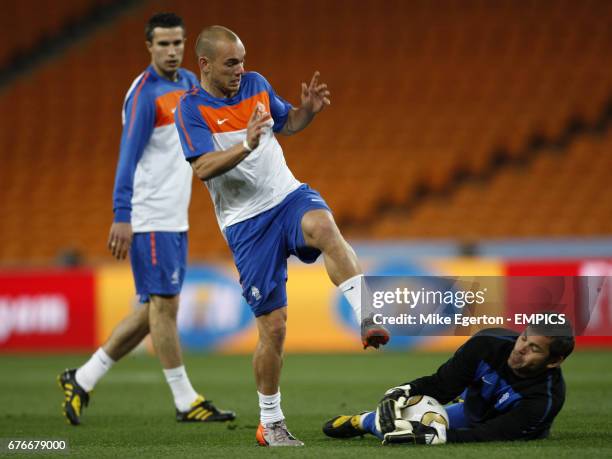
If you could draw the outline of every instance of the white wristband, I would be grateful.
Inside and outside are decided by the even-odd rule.
[[[253,150],[249,145],[247,141],[247,139],[244,139],[242,144],[245,149],[249,152],[252,152]]]

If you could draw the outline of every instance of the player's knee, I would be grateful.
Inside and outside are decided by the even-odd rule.
[[[157,316],[161,316],[176,319],[178,311],[178,304],[179,306],[178,296],[166,296],[152,295],[151,300],[149,304],[149,315],[154,314]]]
[[[286,326],[283,324],[276,324],[268,330],[267,337],[267,342],[274,347],[280,349],[284,344],[286,332]]]
[[[266,329],[267,327],[266,333],[268,337],[272,340],[276,342],[284,340],[286,332],[286,321],[282,318],[278,317],[268,323]]]
[[[148,331],[149,329],[149,303],[148,303],[144,305],[138,310],[138,314],[137,316],[139,325],[139,329],[143,331]]]
[[[274,312],[264,318],[263,321],[262,326],[260,326],[260,340],[265,344],[271,345],[277,348],[281,348],[285,340],[286,330],[286,315]]]

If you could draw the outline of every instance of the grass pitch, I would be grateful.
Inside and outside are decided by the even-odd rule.
[[[577,352],[563,365],[568,391],[565,407],[554,424],[551,439],[527,443],[497,443],[462,445],[382,447],[374,437],[337,440],[326,438],[321,431],[322,422],[337,414],[349,414],[372,408],[387,387],[433,372],[449,354],[430,354],[375,352],[351,355],[287,355],[282,382],[283,408],[290,430],[307,445],[303,448],[271,449],[256,446],[254,437],[258,419],[258,409],[249,356],[187,355],[185,359],[189,375],[195,387],[219,406],[237,411],[239,418],[232,424],[191,425],[175,423],[171,395],[156,359],[148,356],[135,356],[124,359],[99,383],[83,416],[83,425],[75,427],[66,424],[60,409],[62,394],[55,381],[56,375],[65,368],[79,366],[87,356],[0,356],[0,438],[60,438],[69,440],[70,456],[79,457],[331,457],[402,457],[425,454],[428,458],[471,457],[536,457],[541,458],[612,457],[612,352]]]

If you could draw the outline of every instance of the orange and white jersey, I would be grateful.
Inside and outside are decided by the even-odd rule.
[[[151,65],[133,83],[127,93],[122,114],[123,130],[113,198],[114,222],[130,222],[134,232],[164,231],[179,232],[188,230],[188,209],[191,193],[192,171],[182,155],[179,138],[174,122],[174,115],[178,100],[188,90],[198,84],[195,74],[183,69],[179,69],[177,81],[170,81],[159,76]]]
[[[275,94],[270,84],[259,73],[249,72],[243,75],[239,91],[231,98],[215,98],[198,85],[186,93],[180,100],[177,110],[176,122],[185,157],[190,160],[211,152],[225,150],[245,140],[247,124],[258,102],[262,103],[272,118],[269,123],[269,129],[261,136],[259,146],[234,168],[223,174],[205,181],[213,201],[219,226],[223,230],[228,226],[248,219],[276,206],[290,193],[300,186],[300,182],[293,176],[286,163],[282,149],[274,134],[280,131],[286,122],[291,105]]]

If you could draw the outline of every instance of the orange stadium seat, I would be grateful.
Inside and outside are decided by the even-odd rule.
[[[458,188],[450,199],[443,201],[425,201],[409,213],[387,214],[374,225],[372,232],[378,237],[391,238],[434,236],[460,238],[478,237],[569,236],[610,235],[612,231],[612,185],[609,179],[612,157],[608,154],[612,149],[612,130],[608,130],[605,135],[587,134],[577,138],[565,151],[551,150],[545,151],[528,166],[523,166],[519,169],[507,169],[485,184],[465,183]]]
[[[3,12],[6,18],[10,18],[0,32],[0,38],[3,44],[0,50],[0,66],[7,63],[12,54],[27,52],[41,40],[45,40],[59,32],[62,27],[80,18],[96,5],[107,4],[112,0],[27,0],[19,1],[3,2]]]
[[[320,190],[349,234],[387,238],[422,237],[487,237],[610,233],[610,191],[605,174],[612,166],[604,152],[610,150],[610,135],[603,139],[579,138],[564,152],[537,153],[527,148],[534,136],[555,141],[575,118],[588,125],[597,122],[612,93],[612,66],[606,65],[612,52],[612,2],[555,0],[533,2],[464,0],[385,2],[384,9],[377,0],[361,0],[357,9],[350,1],[300,0],[236,1],[231,7],[215,1],[200,7],[187,0],[154,0],[135,9],[0,92],[0,109],[11,114],[0,126],[2,211],[0,262],[49,262],[68,246],[80,250],[89,262],[107,260],[106,239],[112,216],[112,190],[121,128],[120,113],[126,89],[150,61],[144,47],[143,24],[154,11],[172,10],[185,17],[188,33],[185,67],[196,70],[192,47],[200,27],[214,22],[235,29],[247,47],[247,68],[264,74],[279,93],[295,104],[299,102],[299,84],[319,69],[332,92],[332,104],[303,134],[281,139],[288,163],[297,177]],[[97,0],[56,2],[40,0],[35,8],[54,14],[29,16],[23,2],[15,2],[14,26],[29,33],[4,36],[9,50],[28,46],[69,19],[80,15]],[[216,223],[208,192],[197,182],[192,193],[190,255],[196,259],[230,255]],[[491,177],[493,165],[506,159],[525,162],[521,169],[510,168]],[[456,185],[455,178],[465,176],[481,179]],[[436,197],[420,200],[422,192],[434,192]],[[304,27],[302,11],[308,11],[308,27]]]

